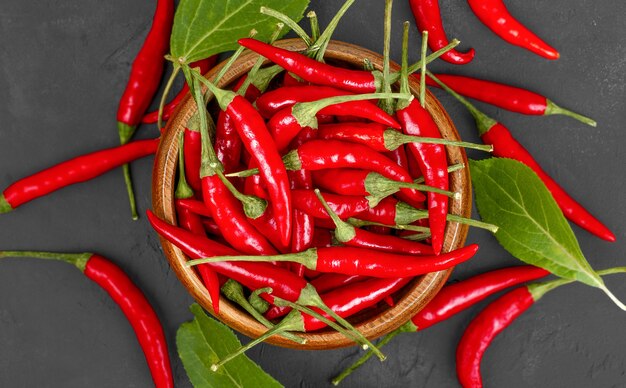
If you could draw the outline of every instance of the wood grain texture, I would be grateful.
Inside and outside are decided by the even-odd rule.
[[[396,329],[427,304],[445,283],[452,269],[420,276],[394,295],[396,303],[393,307],[383,306],[351,318],[350,322],[366,336],[372,340]],[[189,94],[182,102],[167,124],[155,161],[152,190],[153,209],[157,216],[171,223],[175,223],[174,194],[178,146],[177,135],[197,109]],[[183,265],[189,259],[177,248],[165,240],[161,239],[165,255],[178,278],[197,302],[214,315],[208,292],[194,270]],[[377,69],[382,69],[382,57],[378,54],[351,44],[331,40],[325,56],[329,61],[342,62],[354,67],[361,67],[364,59],[369,59]],[[329,349],[354,345],[354,343],[340,334],[330,330],[322,330],[318,332],[302,334],[308,341],[303,345],[293,343],[279,336],[272,337],[266,342],[285,347],[307,349]],[[264,327],[222,296],[220,300],[220,315],[216,317],[234,329],[254,339],[266,331]],[[462,193],[460,200],[450,200],[450,213],[468,217],[471,213],[471,187],[468,168],[450,174],[450,190]],[[437,99],[427,90],[426,105],[445,139],[459,140],[459,136],[451,120]],[[228,85],[244,74],[252,67],[258,56],[246,50],[218,84],[218,86]],[[449,222],[447,226],[444,244],[445,252],[461,247],[466,241],[468,226]],[[449,164],[467,163],[465,152],[460,147],[446,147]],[[286,39],[276,43],[277,46],[292,50],[304,50],[304,46],[300,39]],[[419,92],[419,81],[411,76],[410,83],[411,92],[416,96]],[[205,76],[211,79],[221,67],[223,62]],[[392,71],[399,71],[399,66],[392,62]]]

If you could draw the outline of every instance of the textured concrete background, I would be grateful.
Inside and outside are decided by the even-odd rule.
[[[478,51],[474,62],[461,68],[438,62],[432,69],[482,77],[526,87],[599,121],[596,129],[564,117],[525,117],[486,106],[479,106],[504,123],[564,188],[613,229],[619,241],[613,244],[603,242],[574,227],[582,247],[593,267],[602,268],[626,264],[626,211],[624,170],[626,106],[625,78],[626,70],[626,2],[615,0],[506,1],[511,13],[561,51],[561,59],[553,63],[501,41],[476,19],[465,2],[443,0],[441,5],[448,36],[462,39],[462,48],[473,47]],[[133,59],[149,27],[154,1],[43,0],[39,1],[2,0],[0,10],[0,187],[71,156],[116,145],[115,111]],[[70,266],[33,260],[2,260],[0,272],[0,387],[54,386],[59,387],[150,387],[151,377],[129,323],[107,295]],[[191,318],[187,308],[192,301],[165,262],[156,237],[144,219],[131,222],[121,172],[117,170],[91,182],[71,187],[0,217],[0,248],[66,251],[96,251],[119,263],[145,292],[161,318],[167,335],[177,386],[190,386],[174,347],[176,327]],[[496,339],[484,358],[482,371],[487,387],[626,387],[626,314],[615,307],[601,292],[576,284],[549,294]],[[383,365],[374,361],[344,382],[346,387],[456,386],[454,350],[465,326],[483,304],[423,333],[401,336],[386,348],[389,358]],[[326,386],[330,377],[355,360],[356,348],[319,352],[297,351],[262,345],[248,354],[279,381],[290,387]],[[382,52],[382,1],[361,0],[350,10],[334,37]],[[487,232],[472,230],[468,241],[481,243],[480,256],[456,269],[453,280],[516,263]],[[150,158],[132,164],[140,210],[150,207]],[[438,92],[465,140],[478,141],[470,115],[448,97]],[[398,0],[394,6],[393,59],[400,59],[401,21],[412,20],[407,2]],[[323,26],[339,6],[339,1],[311,1]],[[607,284],[618,295],[626,300],[626,281],[615,275]],[[413,30],[411,60],[416,60],[419,40]],[[140,129],[139,137],[155,136],[154,126]]]

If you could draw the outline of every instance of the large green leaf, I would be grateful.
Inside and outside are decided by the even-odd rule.
[[[269,7],[285,14],[296,21],[300,20],[310,0],[181,0],[179,4],[175,15],[170,44],[172,57],[182,58],[182,62],[188,63],[237,48],[237,40],[247,36],[252,29],[257,29],[256,39],[267,40],[274,30],[277,20],[269,16],[264,15],[259,12],[261,6]]]
[[[515,160],[502,158],[492,158],[481,161],[470,161],[471,176],[476,195],[476,201],[481,218],[485,221],[499,226],[496,237],[501,245],[514,256],[527,263],[542,267],[563,278],[577,280],[592,286],[605,289],[602,279],[595,273],[585,258],[572,230],[552,196],[538,176],[527,166]]]
[[[192,321],[182,324],[177,331],[176,340],[177,349],[186,371],[192,383],[195,388],[221,388],[232,387],[277,388],[282,386],[245,355],[240,355],[227,363],[215,372],[210,369],[213,364],[239,348],[241,344],[231,329],[208,316],[199,305],[193,304],[190,308],[195,317]]]

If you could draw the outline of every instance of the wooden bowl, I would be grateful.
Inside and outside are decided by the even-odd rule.
[[[399,327],[429,302],[444,284],[453,269],[427,274],[417,278],[393,296],[397,303],[392,307],[382,306],[351,318],[351,323],[367,337],[373,339],[388,333]],[[152,191],[154,214],[168,222],[175,223],[174,194],[178,147],[177,136],[197,107],[188,94],[169,120],[155,159]],[[165,255],[177,276],[197,302],[214,315],[208,292],[194,269],[185,267],[184,263],[189,260],[180,250],[166,240],[161,239]],[[365,59],[369,59],[377,69],[381,70],[383,60],[380,55],[360,47],[331,40],[325,56],[329,61],[343,63],[350,67],[361,68]],[[277,336],[272,337],[266,342],[285,347],[307,349],[330,349],[353,345],[352,341],[331,329],[302,334],[307,340],[306,344],[301,345]],[[220,297],[220,315],[216,317],[232,328],[252,338],[256,338],[267,330],[245,312],[225,298]],[[468,168],[450,174],[450,190],[462,193],[460,200],[451,200],[449,210],[454,214],[469,217],[471,212],[471,190]],[[427,92],[426,105],[445,139],[459,140],[459,136],[451,120],[439,102],[431,93]],[[232,83],[249,70],[259,56],[246,50],[229,70],[218,85],[223,87]],[[468,226],[449,222],[446,229],[444,248],[446,252],[463,246],[467,235]],[[456,147],[446,147],[449,164],[468,163],[463,149]],[[304,50],[305,46],[300,39],[287,39],[276,42],[276,46],[292,50]],[[410,84],[411,92],[416,96],[419,92],[419,83],[411,78]],[[205,75],[210,78],[222,67],[224,62]],[[398,64],[392,64],[392,71],[399,71]]]

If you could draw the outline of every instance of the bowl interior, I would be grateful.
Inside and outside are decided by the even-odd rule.
[[[400,326],[429,302],[444,284],[452,269],[431,273],[418,277],[394,295],[395,305],[391,307],[382,305],[350,318],[350,322],[366,336],[371,339],[387,334]],[[189,119],[196,111],[195,103],[188,95],[181,103],[168,122],[159,148],[156,155],[152,190],[154,214],[171,223],[177,223],[174,207],[174,194],[178,147],[177,136]],[[166,240],[161,239],[165,255],[177,276],[196,301],[215,316],[209,295],[195,270],[184,266],[188,259],[181,251]],[[330,41],[325,57],[330,61],[361,69],[366,58],[378,69],[382,70],[382,56],[363,48],[342,42]],[[286,347],[306,349],[329,349],[352,345],[352,341],[331,329],[301,335],[307,339],[306,344],[301,345],[277,336],[271,337],[267,342]],[[255,339],[267,329],[225,298],[221,296],[219,319],[234,329]],[[450,174],[450,190],[462,193],[460,199],[450,200],[449,212],[469,218],[471,211],[471,190],[468,168]],[[451,120],[439,102],[431,93],[427,92],[426,107],[433,117],[445,139],[459,140],[459,136]],[[229,70],[218,85],[223,87],[234,82],[251,68],[259,56],[246,50]],[[466,239],[468,226],[449,222],[446,228],[444,247],[445,252],[461,247]],[[465,152],[460,147],[446,147],[449,164],[467,163]],[[278,46],[291,50],[304,50],[305,46],[300,39],[287,39],[274,43]],[[411,93],[419,95],[419,83],[415,77],[410,77]],[[208,73],[207,78],[211,77],[222,67],[222,63]],[[392,71],[399,71],[399,66],[392,62]]]

